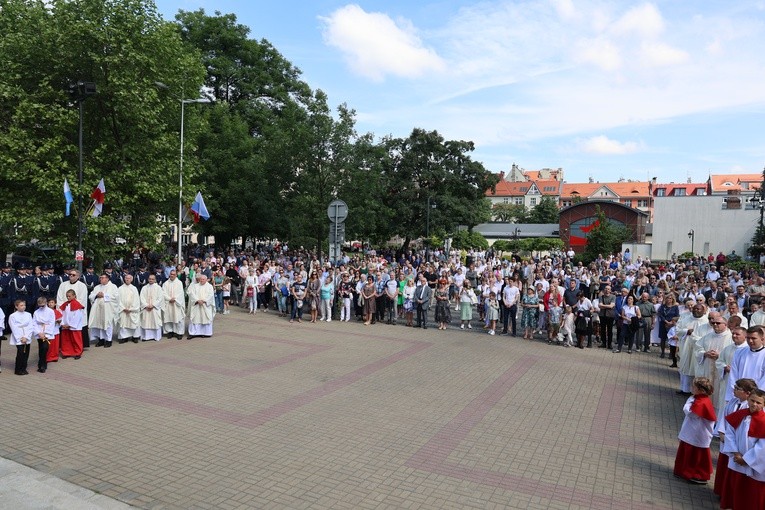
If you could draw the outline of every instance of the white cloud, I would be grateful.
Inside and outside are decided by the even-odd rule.
[[[580,141],[579,147],[582,152],[593,154],[612,155],[618,155],[631,154],[636,152],[641,148],[641,144],[634,142],[621,142],[610,139],[606,136],[600,135]]]
[[[335,11],[329,16],[320,18],[324,25],[324,39],[327,44],[340,50],[355,73],[379,82],[388,75],[410,78],[416,78],[430,73],[443,71],[445,64],[435,51],[424,46],[415,29],[409,21],[401,19],[396,22],[386,14],[373,12],[369,14],[357,5],[347,5]]]
[[[564,20],[569,20],[575,17],[577,13],[574,5],[572,0],[551,0],[551,1],[557,12],[559,17]]]
[[[612,71],[621,67],[622,61],[619,49],[610,41],[604,38],[598,38],[596,39],[583,40],[578,43],[575,57],[579,62],[592,64],[606,71]]]
[[[613,33],[626,36],[637,35],[643,37],[656,37],[664,31],[664,21],[660,11],[652,4],[646,3],[630,9],[615,22],[611,29]]]
[[[641,60],[644,65],[651,67],[662,67],[678,65],[687,61],[689,57],[688,53],[684,51],[663,43],[657,42],[643,43],[641,50]]]

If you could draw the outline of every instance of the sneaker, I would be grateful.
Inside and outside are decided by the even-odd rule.
[[[330,322],[333,320],[330,318],[329,318],[325,321]]]
[[[490,335],[495,335],[495,331],[493,330],[489,330],[488,333]]]
[[[460,329],[464,330],[465,329],[465,325],[463,324],[461,324],[460,327]]]
[[[470,324],[468,324],[467,327],[468,329],[472,329],[472,325]]]

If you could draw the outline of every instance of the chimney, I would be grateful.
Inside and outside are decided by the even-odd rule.
[[[499,174],[500,181],[503,181],[504,180],[505,172],[503,171],[502,170]]]

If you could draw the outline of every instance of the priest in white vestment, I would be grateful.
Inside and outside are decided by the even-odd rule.
[[[95,286],[89,297],[91,304],[91,308],[88,323],[90,338],[99,340],[96,346],[111,347],[112,337],[118,302],[118,289],[109,279],[108,275],[102,274],[99,279],[99,284]]]
[[[749,348],[743,348],[735,352],[731,365],[730,376],[725,399],[730,400],[733,396],[733,387],[736,381],[743,378],[749,378],[754,380],[760,389],[765,389],[765,338],[762,326],[754,326],[747,331],[746,340]]]
[[[183,284],[177,277],[177,271],[173,269],[170,272],[169,278],[163,285],[164,302],[163,311],[163,327],[166,334],[170,339],[174,337],[181,339],[185,331],[185,318],[186,314],[185,303],[185,296]]]
[[[752,303],[751,305],[752,313],[749,319],[749,326],[761,325],[761,326],[765,325],[765,313],[759,304]]]
[[[152,274],[148,278],[148,284],[143,287],[140,294],[141,320],[141,337],[143,341],[153,340],[158,341],[162,339],[162,310],[165,299],[162,288],[156,282],[156,276]]]
[[[214,291],[213,286],[209,283],[206,275],[200,274],[197,283],[190,285],[188,290],[189,302],[189,316],[188,337],[192,338],[196,336],[211,337],[213,332],[213,321],[215,314]]]
[[[701,304],[696,304],[691,307],[691,313],[683,315],[678,322],[676,329],[678,340],[678,369],[680,376],[680,390],[677,392],[690,397],[692,386],[692,381],[696,374],[696,364],[694,354],[694,350],[698,340],[711,330],[708,325],[708,318],[705,305]]]
[[[709,312],[709,322],[712,328],[711,332],[707,334],[697,342],[694,352],[696,363],[696,377],[706,377],[711,381],[714,387],[714,393],[710,396],[714,405],[716,414],[719,414],[724,406],[717,408],[720,401],[717,397],[720,392],[725,393],[725,387],[721,385],[723,375],[722,371],[718,369],[717,361],[725,347],[732,344],[732,338],[730,330],[727,327],[727,323],[719,312]]]
[[[133,276],[129,274],[125,274],[124,279],[124,284],[118,288],[118,303],[117,307],[118,313],[117,318],[118,332],[117,337],[120,344],[126,343],[130,339],[136,344],[140,337],[139,323],[140,303],[139,293],[136,287],[132,284]]]
[[[733,343],[723,349],[717,361],[718,368],[718,372],[723,374],[719,393],[712,396],[713,402],[718,401],[722,405],[721,409],[724,409],[729,400],[727,397],[727,388],[735,386],[735,381],[740,378],[731,380],[731,370],[734,357],[736,352],[742,349],[749,349],[746,339],[747,337],[747,330],[741,326],[731,329]],[[718,420],[715,428],[714,435],[717,436],[719,431],[723,430],[723,422],[726,414],[722,412],[717,416]]]

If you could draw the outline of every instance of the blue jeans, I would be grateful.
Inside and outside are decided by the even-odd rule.
[[[221,290],[215,292],[215,303],[217,311],[222,313],[224,309],[223,298],[223,291]]]

